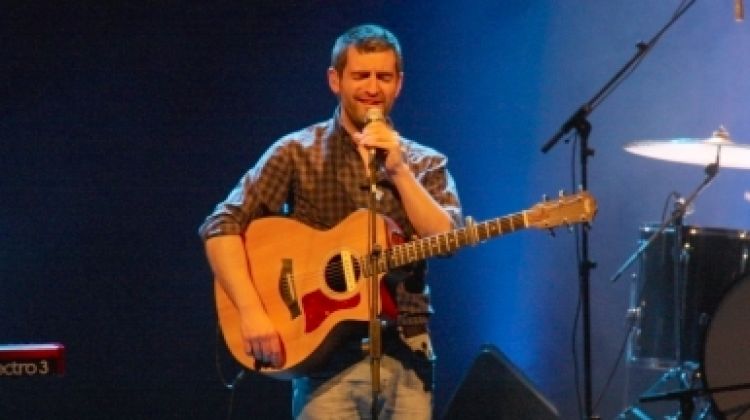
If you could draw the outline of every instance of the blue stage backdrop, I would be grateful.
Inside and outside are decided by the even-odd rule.
[[[0,344],[59,342],[66,346],[66,374],[59,378],[0,378],[0,418],[227,418],[283,418],[290,413],[290,384],[248,374],[231,392],[223,387],[219,372],[229,380],[238,372],[216,334],[212,281],[196,227],[267,146],[281,135],[330,116],[336,103],[324,78],[334,37],[355,24],[375,21],[399,35],[405,54],[405,86],[393,116],[398,131],[446,153],[467,215],[481,220],[519,211],[580,182],[574,142],[561,142],[545,155],[539,150],[576,109],[592,97],[674,13],[681,1],[437,1],[403,2],[121,2],[25,2],[3,7],[1,30],[5,41],[0,122]],[[732,1],[699,1],[665,35],[634,73],[591,114],[589,186],[601,209],[590,232],[592,257],[598,264],[591,277],[593,381],[596,414],[609,419],[631,406],[662,372],[615,363],[627,331],[626,314],[635,264],[616,284],[608,279],[636,248],[641,224],[659,220],[670,192],[687,195],[704,179],[703,167],[632,156],[622,149],[630,141],[709,136],[723,124],[737,142],[750,144],[750,77],[750,28],[733,20]],[[582,385],[580,328],[574,329],[579,301],[575,235],[561,229],[555,235],[535,230],[514,233],[431,263],[431,282],[436,312],[432,324],[438,355],[436,413],[442,413],[483,343],[495,344],[559,410],[562,418],[580,418],[578,386]],[[750,172],[723,168],[711,186],[698,198],[686,224],[735,230],[750,229]]]

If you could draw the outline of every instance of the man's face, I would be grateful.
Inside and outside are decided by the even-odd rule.
[[[347,50],[347,58],[346,65],[340,75],[332,67],[328,71],[330,89],[340,98],[342,122],[347,129],[359,131],[364,125],[366,112],[370,108],[376,107],[381,109],[384,115],[388,115],[401,89],[403,74],[396,71],[396,54],[390,50],[379,52],[360,53],[351,45]]]

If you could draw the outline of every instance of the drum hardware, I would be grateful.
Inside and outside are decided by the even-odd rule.
[[[686,389],[656,394],[648,394],[639,398],[639,402],[651,402],[667,400],[679,400],[680,404],[680,411],[676,417],[678,419],[692,419],[695,408],[694,400],[700,397],[704,397],[750,389],[750,383],[741,383],[732,385],[708,388],[706,387],[690,387]],[[711,418],[710,405],[705,405],[696,418],[701,419]],[[750,407],[747,403],[740,408],[739,416],[750,412]],[[733,414],[728,412],[724,412],[721,414]],[[731,417],[735,419],[740,417]]]
[[[643,403],[678,400],[680,409],[673,415],[663,416],[656,416],[649,412],[646,406],[631,405],[618,415],[617,420],[653,420],[657,418],[662,418],[669,420],[692,419],[692,415],[696,410],[699,414],[694,419],[706,419],[710,412],[710,402],[705,399],[700,399],[693,395],[689,395],[686,391],[692,392],[693,387],[700,382],[701,373],[698,364],[693,362],[685,362],[682,366],[671,368],[645,391],[638,401]]]
[[[679,410],[674,417],[676,419],[692,419],[693,412],[695,411],[694,395],[692,393],[695,389],[694,384],[700,380],[700,373],[698,364],[693,362],[686,362],[680,366],[670,369],[638,399],[641,403],[671,400],[679,400]],[[697,418],[702,419],[709,409],[709,405],[702,400],[700,403],[700,410],[701,414]],[[677,386],[673,385],[670,387],[670,383],[677,383]],[[663,389],[671,389],[670,391],[663,391]],[[679,391],[673,391],[676,387]]]
[[[626,322],[627,320],[628,324],[632,324],[637,322],[641,320],[642,312],[642,308],[643,307],[640,306],[636,307],[632,307],[627,309],[626,318]]]
[[[661,400],[693,397],[704,407],[713,407],[725,414],[750,402],[750,393],[743,394],[738,391],[744,383],[750,382],[750,311],[750,273],[747,262],[750,240],[749,232],[724,229],[683,226],[683,243],[680,247],[682,255],[678,263],[682,276],[677,280],[674,269],[675,232],[671,227],[642,257],[639,275],[635,275],[631,292],[631,306],[627,316],[633,319],[628,357],[628,362],[644,367],[659,369],[670,368],[653,387],[642,395],[647,396],[666,394]],[[654,228],[648,225],[642,228],[643,235],[649,235]],[[683,372],[683,381],[673,380]],[[750,420],[750,404],[745,418]],[[690,408],[683,403],[682,413]],[[660,399],[650,398],[644,401],[657,401]],[[695,410],[701,414],[710,410]]]
[[[668,227],[682,224],[682,220],[687,210],[690,209],[698,195],[711,183],[718,173],[719,170],[720,158],[727,153],[722,153],[722,146],[717,146],[715,153],[715,160],[707,165],[704,170],[706,177],[691,194],[677,205],[669,218],[663,221],[656,231],[635,251],[615,273],[609,280],[614,283],[643,253]],[[632,150],[641,150],[637,148]]]
[[[750,169],[750,147],[732,142],[723,126],[707,139],[676,139],[664,141],[641,141],[628,144],[624,150],[637,155],[680,163],[705,165],[706,178],[686,200],[676,202],[672,215],[657,226],[651,225],[646,231],[649,235],[610,280],[615,282],[637,259],[641,261],[641,277],[634,276],[633,285],[641,286],[631,292],[631,304],[625,316],[631,327],[631,345],[628,361],[640,361],[673,366],[639,398],[640,402],[675,400],[679,402],[679,411],[676,418],[691,419],[697,408],[697,419],[712,418],[713,414],[750,417],[750,394],[738,391],[750,389],[750,343],[746,327],[750,321],[750,309],[743,325],[733,329],[728,337],[720,337],[721,343],[710,346],[711,328],[721,330],[722,325],[713,316],[719,305],[725,306],[726,288],[747,274],[748,245],[746,232],[733,232],[716,229],[706,231],[684,226],[682,222],[696,197],[717,175],[719,167]],[[730,352],[734,358],[732,366],[743,365],[744,377],[733,376],[735,369],[726,367],[727,354],[710,356],[709,352]],[[635,405],[621,413],[621,418],[649,418]],[[728,253],[727,240],[735,252],[739,245],[739,261],[727,261],[715,254]],[[670,285],[659,284],[654,294],[653,271],[670,280]],[[700,242],[719,239],[722,246],[707,247]],[[731,266],[731,270],[717,275],[717,267]],[[671,382],[673,388],[665,392],[656,391]],[[744,309],[750,298],[749,292],[743,304],[733,304]],[[656,241],[661,245],[662,255],[654,251]],[[648,342],[655,331],[659,331],[656,342]],[[738,339],[744,347],[735,350],[734,342]],[[674,307],[664,309],[663,301],[671,302]],[[734,314],[719,319],[736,319],[738,315]],[[701,353],[695,349],[702,344]],[[660,269],[654,270],[654,261]],[[738,400],[734,395],[742,394]]]

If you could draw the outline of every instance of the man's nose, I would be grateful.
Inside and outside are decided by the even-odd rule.
[[[367,93],[372,94],[376,94],[378,90],[378,82],[376,76],[372,76],[367,79],[366,84],[367,85],[365,85]]]

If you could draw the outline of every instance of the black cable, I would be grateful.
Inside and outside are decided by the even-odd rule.
[[[630,77],[644,59],[666,31],[696,0],[682,0],[667,24],[648,44],[638,43],[638,47],[643,53],[623,75],[623,76],[610,86],[605,87],[600,96],[593,100],[584,107],[587,114],[591,112],[609,96],[623,81]],[[574,319],[574,327],[572,337],[572,349],[574,364],[574,377],[579,413],[579,417],[582,417],[582,409],[577,348],[576,340],[582,304],[582,286],[579,281],[578,303]],[[615,364],[611,370],[606,386],[605,391],[622,359],[630,333],[630,329],[628,329]],[[580,147],[577,135],[573,137],[574,141],[571,169],[571,177],[574,189],[577,189],[575,168],[576,156],[576,146]],[[580,229],[585,229],[585,226],[575,228],[576,258],[579,269],[583,263],[581,260]],[[597,400],[597,405],[605,393],[603,391]]]
[[[675,191],[672,191],[667,197],[664,203],[664,205],[662,209],[661,219],[659,220],[666,220],[667,216],[667,213],[669,206],[671,200],[677,200],[681,197],[679,193]]]
[[[227,381],[222,370],[221,365],[222,365],[219,354],[220,343],[222,342],[222,338],[220,330],[220,326],[217,322],[216,328],[215,351],[215,367],[220,380],[224,388],[230,391],[227,409],[227,420],[231,420],[233,413],[235,392],[238,384],[244,378],[246,371],[244,368],[239,371],[231,382]]]
[[[594,411],[598,407],[602,399],[606,394],[614,378],[618,368],[621,363],[627,347],[632,331],[632,321],[629,322],[628,328],[620,347],[617,358],[603,387],[601,391],[594,404]]]
[[[608,390],[626,351],[627,345],[631,335],[633,326],[635,319],[631,317],[628,317],[628,322],[625,335],[619,350],[617,357],[599,396],[598,396],[594,405],[594,410],[598,407]],[[668,194],[664,202],[661,219],[664,220],[671,201],[679,198],[680,194],[674,191]],[[636,296],[641,296],[644,285],[641,285]]]
[[[574,385],[576,393],[576,400],[578,408],[579,418],[582,418],[583,410],[582,396],[580,390],[580,382],[578,361],[577,348],[577,338],[578,324],[581,312],[581,297],[580,290],[579,288],[578,298],[574,317],[573,328],[571,339],[574,374]]]
[[[576,399],[579,416],[579,418],[583,418],[583,405],[581,393],[581,388],[578,359],[578,344],[577,340],[578,332],[578,326],[580,321],[582,306],[582,293],[579,281],[578,298],[573,323],[571,342],[571,349],[573,361],[574,377],[574,385],[576,392]],[[565,142],[573,141],[570,165],[572,190],[577,190],[577,175],[576,171],[579,141],[578,135],[574,132]],[[574,232],[574,240],[577,266],[580,267],[581,261],[580,238],[578,226]]]

